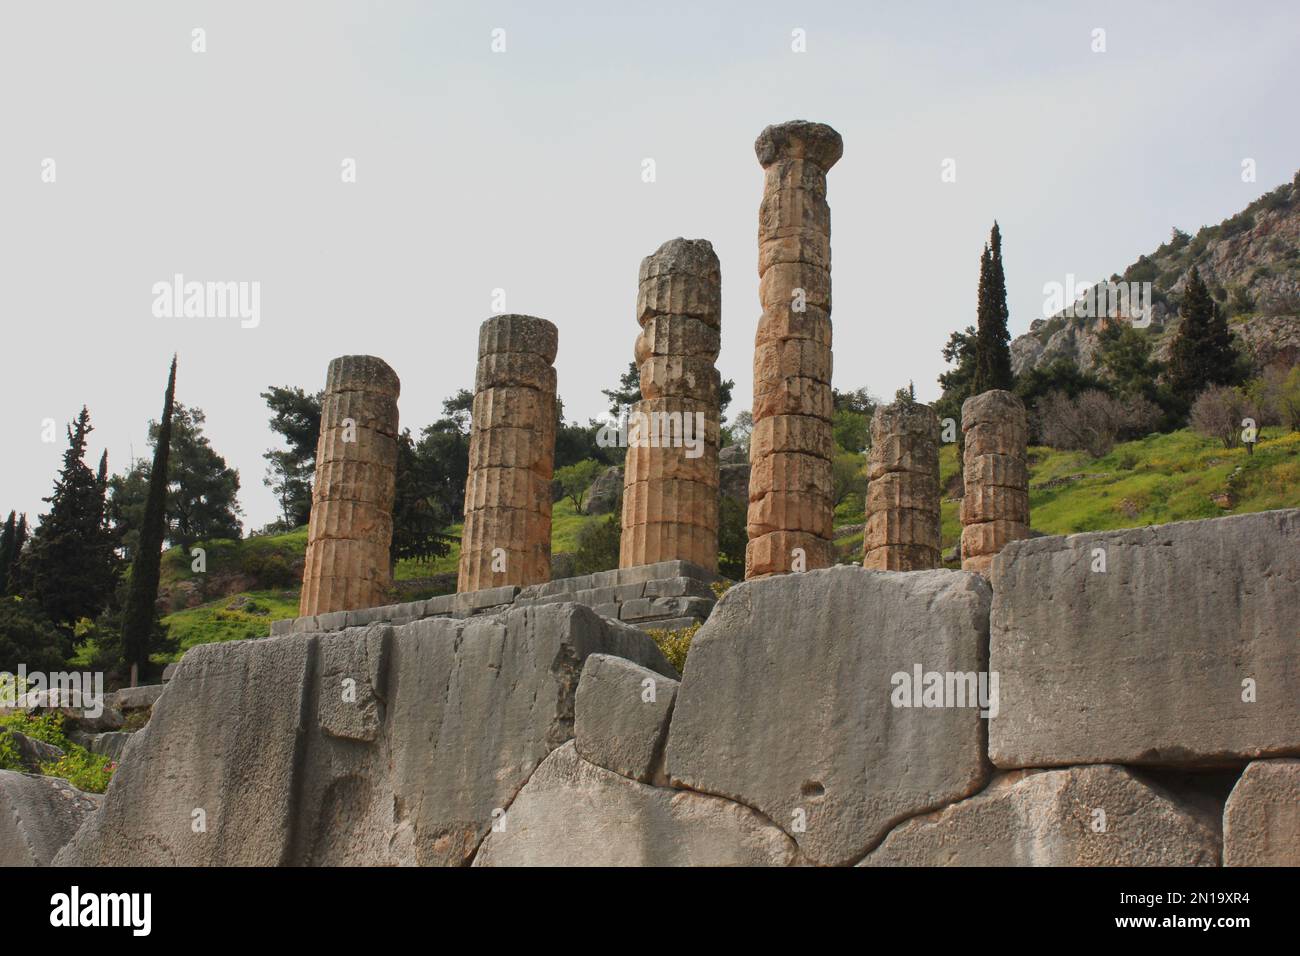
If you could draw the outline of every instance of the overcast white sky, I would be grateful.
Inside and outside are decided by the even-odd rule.
[[[632,359],[637,264],[664,240],[680,235],[714,242],[724,281],[722,374],[737,381],[732,414],[750,403],[752,339],[758,318],[756,225],[763,178],[751,145],[764,125],[800,117],[830,123],[844,135],[845,156],[831,173],[836,386],[889,394],[912,378],[922,399],[934,399],[947,334],[973,322],[979,251],[994,217],[1002,223],[1013,335],[1041,314],[1044,282],[1109,276],[1170,234],[1220,220],[1293,175],[1300,161],[1296,3],[656,3],[6,2],[0,8],[0,398],[0,506],[40,514],[64,449],[62,427],[85,402],[93,415],[92,455],[107,446],[113,471],[146,450],[146,420],[158,416],[169,354],[179,352],[178,399],[206,410],[212,443],[241,473],[246,528],[259,527],[277,514],[260,455],[275,442],[259,392],[271,383],[320,388],[331,356],[364,352],[384,357],[402,377],[401,420],[415,430],[438,417],[442,398],[473,383],[477,329],[503,287],[508,311],[545,316],[560,327],[559,389],[570,419],[604,414],[602,395]],[[177,272],[189,279],[261,282],[261,326],[242,330],[237,319],[155,319],[152,286]],[[43,418],[60,422],[57,442],[41,443]],[[357,183],[340,182],[343,158],[356,158]],[[207,53],[191,52],[193,28],[206,29]],[[1259,181],[1242,183],[1241,161],[1255,159]],[[956,159],[957,182],[940,182],[943,159]],[[505,29],[506,53],[491,53],[492,29]],[[642,159],[655,159],[657,182],[642,182]],[[794,29],[806,30],[807,52],[791,52]],[[1092,53],[1094,28],[1106,30],[1106,53]],[[40,181],[44,159],[56,160],[56,182]]]

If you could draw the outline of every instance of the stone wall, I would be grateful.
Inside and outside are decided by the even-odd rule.
[[[649,565],[594,573],[525,587],[507,586],[345,612],[339,612],[279,621],[272,625],[271,634],[316,633],[381,623],[400,625],[423,619],[440,617],[463,618],[523,607],[570,602],[587,606],[603,617],[625,622],[642,629],[674,629],[705,621],[717,600],[711,585],[719,576],[687,561],[667,561]]]
[[[562,598],[655,600],[618,593],[621,578],[593,576],[568,591],[519,590],[507,611],[459,607],[462,616],[376,623],[327,615],[297,622],[277,638],[199,646],[187,654],[142,731],[132,736],[109,794],[54,861],[58,864],[787,865],[1300,865],[1300,509],[1129,530],[1012,542],[994,558],[990,574],[945,570],[891,572],[844,566],[743,582],[727,590],[694,640],[683,677],[675,674],[643,631]],[[190,826],[192,809],[204,809],[209,829],[200,836]],[[0,806],[14,800],[0,774]]]

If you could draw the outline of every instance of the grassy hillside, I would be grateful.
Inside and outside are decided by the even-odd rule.
[[[1111,529],[1300,506],[1300,434],[1267,427],[1253,456],[1241,448],[1226,451],[1222,445],[1185,430],[1120,444],[1106,457],[1092,460],[1086,453],[1031,447],[1031,525],[1047,535]],[[199,643],[266,636],[272,621],[297,616],[298,589],[292,580],[282,586],[243,592],[170,614],[164,620],[180,639],[181,653]],[[209,574],[225,569],[267,567],[273,576],[303,557],[306,545],[306,528],[288,534],[206,544]],[[560,500],[553,507],[552,552],[572,552],[582,526],[606,519],[578,514],[568,500]],[[398,582],[412,582],[455,571],[460,549],[455,544],[450,554],[431,563],[399,562],[395,575]],[[164,585],[195,578],[189,558],[175,549],[164,557]],[[942,501],[943,550],[956,546],[960,536],[957,500]],[[862,498],[842,504],[836,515],[836,526],[860,525],[864,520]],[[941,452],[941,483],[946,488],[958,472],[954,445]],[[850,555],[861,556],[862,532],[858,530],[836,541]],[[411,600],[424,592],[410,591]]]

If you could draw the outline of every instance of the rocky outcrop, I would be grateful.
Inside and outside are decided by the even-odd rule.
[[[1021,771],[1000,775],[984,792],[938,811],[910,820],[890,832],[882,844],[861,862],[866,866],[1211,866],[1219,865],[1218,821],[1140,779],[1124,767],[1101,765],[1050,771]]]
[[[612,513],[619,505],[623,489],[623,469],[619,466],[611,466],[599,475],[586,492],[583,510],[587,515],[598,515]]]
[[[854,863],[897,822],[976,792],[986,780],[982,719],[976,706],[896,706],[900,673],[910,683],[914,671],[978,674],[983,671],[990,586],[978,575],[952,571],[874,572],[851,566],[745,582],[727,591],[693,642],[669,732],[667,770],[674,785],[723,796],[758,810],[793,838],[811,863]]]
[[[473,865],[478,866],[783,866],[792,864],[798,855],[794,844],[781,830],[747,807],[712,796],[645,785],[596,766],[582,759],[571,742],[552,753],[528,782],[497,828],[486,837]]]
[[[84,793],[62,779],[0,770],[0,867],[49,865],[59,850],[69,842],[90,813],[98,807],[102,799],[99,795]]]
[[[573,736],[574,698],[584,659],[591,653],[617,654],[671,678],[675,674],[645,634],[571,604],[518,609],[469,620],[442,619],[202,646],[191,649],[144,730],[134,736],[102,808],[58,858],[61,863],[89,865],[463,864],[547,754]]]
[[[1228,798],[1223,815],[1223,861],[1225,866],[1300,866],[1300,759],[1257,760],[1248,765]]]
[[[1195,767],[1221,765],[1259,757],[1300,755],[1300,667],[1295,628],[1300,602],[1300,510],[1287,510],[1119,531],[1032,539],[1012,543],[992,562],[991,669],[1000,673],[1001,708],[989,727],[989,754],[995,765],[1006,768],[1101,763]]]

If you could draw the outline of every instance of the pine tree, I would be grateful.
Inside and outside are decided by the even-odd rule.
[[[1169,370],[1169,387],[1179,399],[1188,404],[1203,390],[1212,385],[1233,385],[1239,378],[1238,355],[1233,345],[1233,338],[1226,319],[1194,266],[1189,275],[1179,309],[1180,321],[1170,347]]]
[[[165,640],[165,633],[157,614],[156,604],[160,580],[161,550],[167,527],[168,458],[170,447],[177,361],[173,355],[164,401],[163,412],[158,428],[153,462],[150,472],[149,496],[146,504],[138,545],[132,567],[131,581],[122,620],[122,649],[125,662],[130,665],[132,687],[137,683],[139,669],[146,664],[152,650]]]
[[[106,481],[91,471],[84,461],[87,438],[92,429],[88,411],[84,406],[74,424],[68,428],[69,445],[52,495],[44,500],[51,505],[32,536],[31,546],[17,567],[17,589],[24,597],[34,600],[49,621],[66,633],[72,633],[81,618],[93,619],[105,608],[116,584],[116,564],[111,541],[104,522]],[[106,457],[100,467],[106,469]]]
[[[977,322],[975,342],[975,370],[972,394],[978,394],[991,389],[1011,389],[1014,384],[1009,346],[1010,336],[1007,325],[1009,316],[1006,300],[1006,290],[1001,248],[1000,228],[995,221],[991,231],[990,241],[984,248],[981,261],[977,306]]]

